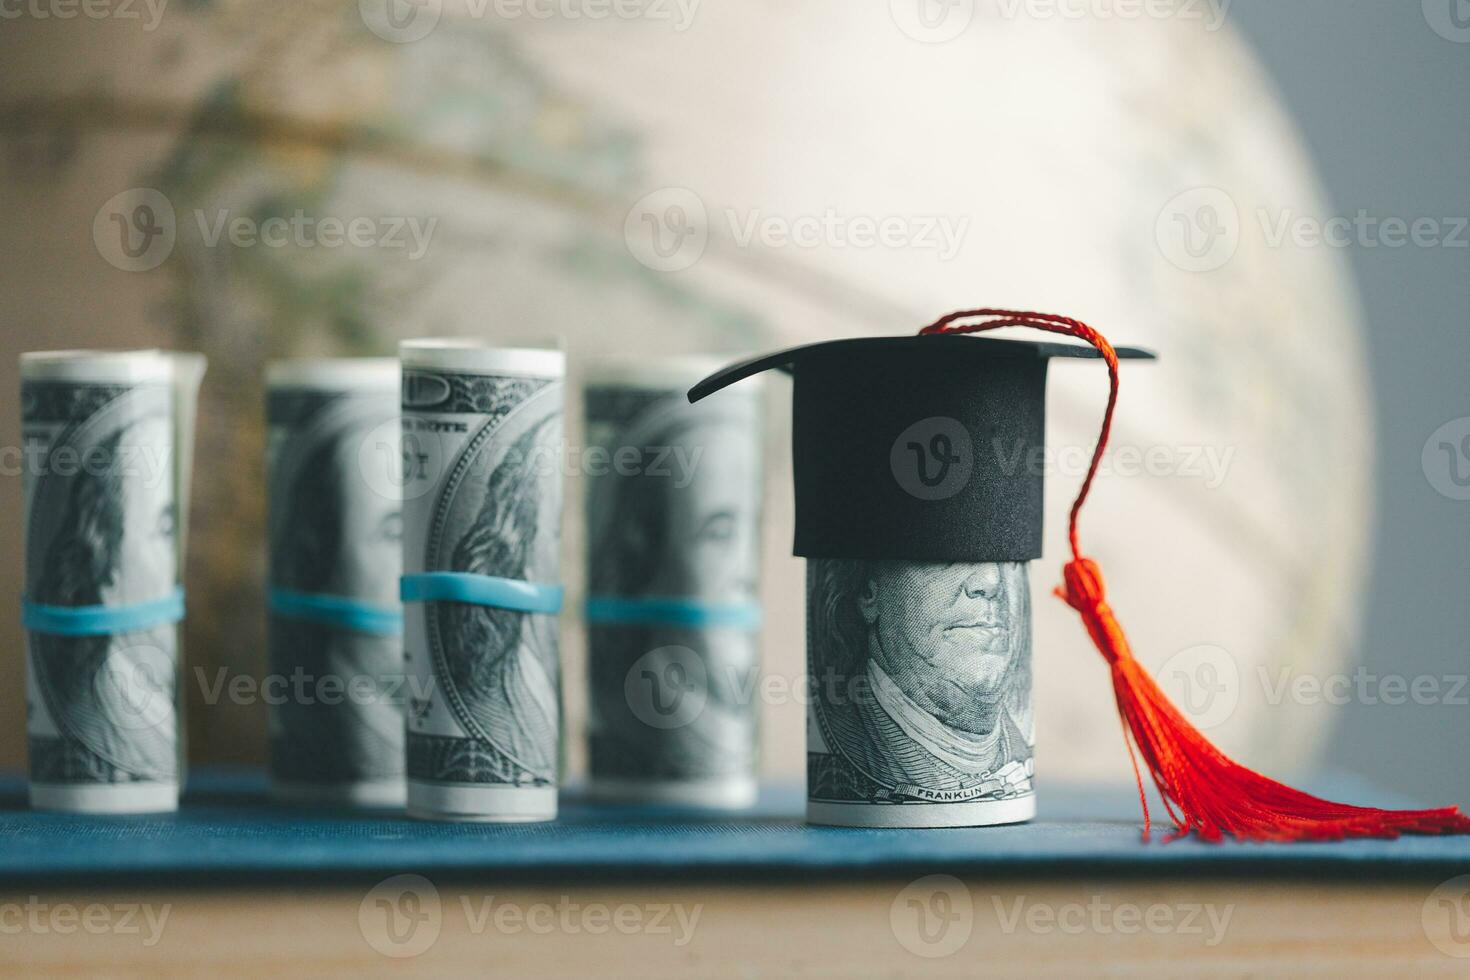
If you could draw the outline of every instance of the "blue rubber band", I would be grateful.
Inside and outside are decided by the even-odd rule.
[[[563,587],[464,572],[430,572],[402,576],[399,596],[405,602],[451,601],[532,613],[556,614],[562,609],[564,591]]]
[[[170,594],[161,599],[121,606],[100,605],[71,607],[43,605],[22,600],[22,621],[25,629],[35,632],[64,636],[94,636],[120,634],[144,630],[161,625],[177,623],[185,617],[185,593],[183,587],[176,587]]]
[[[638,625],[671,626],[699,629],[708,628],[726,628],[755,631],[761,627],[762,613],[760,604],[753,602],[719,603],[692,598],[592,596],[586,601],[586,618],[589,623],[601,625]]]
[[[337,596],[303,593],[282,589],[272,589],[269,595],[269,604],[272,612],[283,617],[375,636],[395,636],[402,633],[404,619],[400,609]]]

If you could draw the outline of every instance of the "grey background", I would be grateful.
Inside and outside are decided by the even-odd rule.
[[[1451,678],[1470,671],[1470,504],[1436,493],[1423,472],[1420,455],[1429,436],[1444,423],[1470,414],[1470,249],[1409,247],[1351,248],[1350,259],[1362,295],[1368,329],[1367,348],[1377,405],[1379,506],[1366,609],[1362,665],[1373,674]],[[1317,162],[1334,214],[1354,215],[1361,207],[1380,217],[1470,217],[1470,44],[1448,41],[1429,28],[1420,0],[1234,0],[1228,16],[1254,46],[1302,131]],[[1340,720],[1328,751],[1328,762],[1437,803],[1470,803],[1470,691],[1469,685],[1455,702],[1425,706],[1350,703],[1336,710]],[[1470,0],[1442,0],[1460,4],[1463,18],[1470,18]]]

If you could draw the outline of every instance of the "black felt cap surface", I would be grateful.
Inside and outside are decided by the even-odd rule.
[[[795,554],[801,557],[983,562],[1034,560],[1042,555],[1046,372],[1051,357],[1098,357],[1089,347],[951,335],[853,339],[800,347],[739,363],[706,379],[688,393],[694,402],[746,377],[772,368],[789,369],[793,376],[793,450],[796,514]],[[1150,352],[1120,347],[1119,357],[1152,358]]]

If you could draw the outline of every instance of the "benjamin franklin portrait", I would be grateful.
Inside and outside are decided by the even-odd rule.
[[[850,767],[863,796],[938,801],[1006,798],[1029,794],[1034,732],[1031,704],[1031,651],[1028,577],[1025,564],[928,564],[908,561],[809,561],[810,668],[816,718],[826,745]]]
[[[370,486],[359,471],[358,447],[386,417],[381,397],[333,396],[289,391],[275,397],[286,423],[294,401],[309,412],[293,430],[271,470],[271,580],[274,587],[300,593],[354,599],[390,608],[397,604],[402,532],[400,504]],[[272,707],[271,765],[274,777],[285,782],[308,784],[391,778],[403,773],[403,716],[393,679],[402,674],[402,642],[398,636],[376,636],[305,620],[273,615],[270,626],[270,672],[289,681],[302,673],[313,689],[330,677],[346,685],[374,684],[376,693],[368,698],[327,699],[311,696],[300,704],[292,696]]]
[[[475,738],[463,747],[472,757],[452,759],[446,772],[471,781],[545,785],[556,780],[559,721],[559,645],[557,617],[489,606],[436,602],[431,611],[443,648],[455,652],[443,660],[457,700],[456,716]],[[453,546],[451,562],[455,570],[536,583],[558,582],[561,496],[560,461],[561,416],[559,412],[535,416],[486,474],[470,477],[487,481],[483,499],[466,534]]]
[[[123,606],[158,600],[173,590],[176,579],[176,514],[171,473],[172,419],[165,390],[144,389],[123,395],[101,410],[68,440],[88,465],[65,477],[54,474],[44,477],[33,508],[32,529],[54,528],[37,561],[29,599],[40,604],[66,607]],[[31,633],[33,679],[61,738],[31,737],[32,773],[38,783],[168,781],[177,779],[176,626],[167,624],[123,634],[78,637]]]
[[[717,604],[751,604],[757,599],[760,504],[759,416],[753,404],[739,398],[690,406],[681,392],[656,396],[610,388],[604,395],[609,415],[628,413],[609,429],[606,441],[640,450],[641,464],[629,473],[608,472],[593,479],[588,501],[589,593],[598,596],[702,599]],[[590,630],[591,760],[594,777],[677,780],[748,774],[756,764],[757,719],[750,695],[758,665],[757,637],[753,631],[649,624],[592,625]],[[702,699],[696,715],[673,727],[649,725],[651,706],[669,700],[669,678],[685,678],[694,671]],[[629,673],[638,693],[629,700]]]

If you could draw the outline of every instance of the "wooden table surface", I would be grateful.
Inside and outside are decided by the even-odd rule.
[[[697,978],[702,977],[1253,976],[1470,976],[1470,914],[1458,890],[1430,883],[1266,883],[1238,880],[968,880],[940,877],[812,884],[508,886],[429,880],[414,876],[343,886],[157,887],[144,890],[0,890],[0,975],[320,977],[415,974],[432,976]]]

